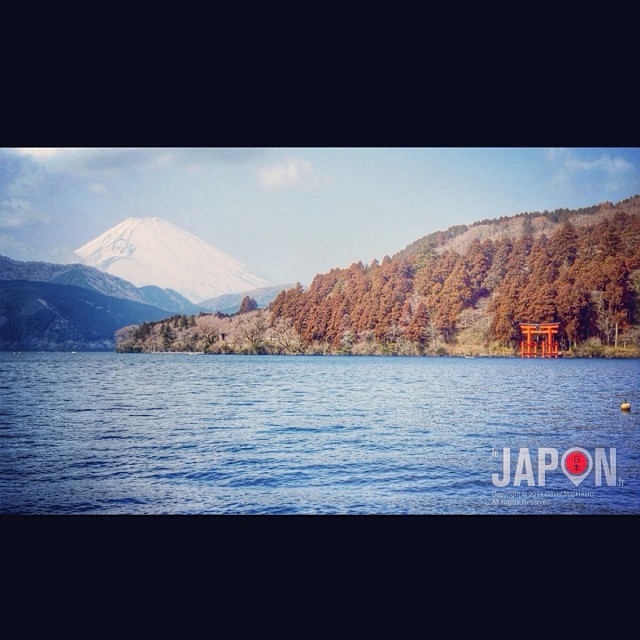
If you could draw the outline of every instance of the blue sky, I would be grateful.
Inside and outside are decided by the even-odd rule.
[[[221,149],[190,148],[106,149],[27,149],[0,149],[0,254],[20,260],[74,262],[72,251],[128,217],[155,216],[165,218],[248,264],[255,271],[266,275],[275,283],[310,282],[315,274],[393,254],[423,235],[458,224],[536,210],[583,207],[605,201],[617,202],[640,192],[640,148],[518,149],[466,148],[315,148]]]

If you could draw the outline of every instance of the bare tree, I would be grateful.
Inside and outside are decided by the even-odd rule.
[[[595,308],[598,326],[605,340],[605,344],[610,344],[613,335],[615,323],[614,320],[614,311],[609,301],[605,299],[604,292],[599,290],[591,292],[590,296]]]
[[[293,324],[290,318],[279,318],[270,331],[270,338],[279,348],[283,353],[303,353],[303,348],[302,339],[293,327]]]
[[[203,325],[199,331],[199,335],[202,340],[205,352],[209,350],[212,345],[218,341],[220,336],[219,331],[217,325]]]
[[[264,353],[265,349],[265,342],[268,326],[263,312],[259,311],[253,318],[242,318],[237,325],[237,335],[245,344],[248,343],[249,350],[253,353]]]

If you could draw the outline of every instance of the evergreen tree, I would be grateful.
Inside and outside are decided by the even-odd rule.
[[[258,304],[255,300],[248,296],[246,296],[242,299],[238,313],[239,314],[243,314],[258,309]]]

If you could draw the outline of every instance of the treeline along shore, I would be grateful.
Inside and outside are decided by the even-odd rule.
[[[248,299],[237,314],[175,315],[166,319],[123,328],[116,333],[117,352],[185,352],[255,354],[442,355],[511,356],[519,354],[520,322],[559,322],[560,328],[557,338],[562,357],[640,357],[640,195],[614,205],[607,203],[586,210],[534,213],[454,228],[417,241],[395,256],[365,264],[361,262],[317,276],[307,289],[299,285],[281,293],[266,309],[255,309]]]

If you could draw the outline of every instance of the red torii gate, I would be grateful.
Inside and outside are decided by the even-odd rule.
[[[539,357],[558,358],[558,343],[554,340],[553,336],[558,333],[559,323],[519,323],[524,338],[520,343],[521,357],[534,358]],[[546,336],[546,340],[538,341],[533,338],[537,335],[541,335]]]

